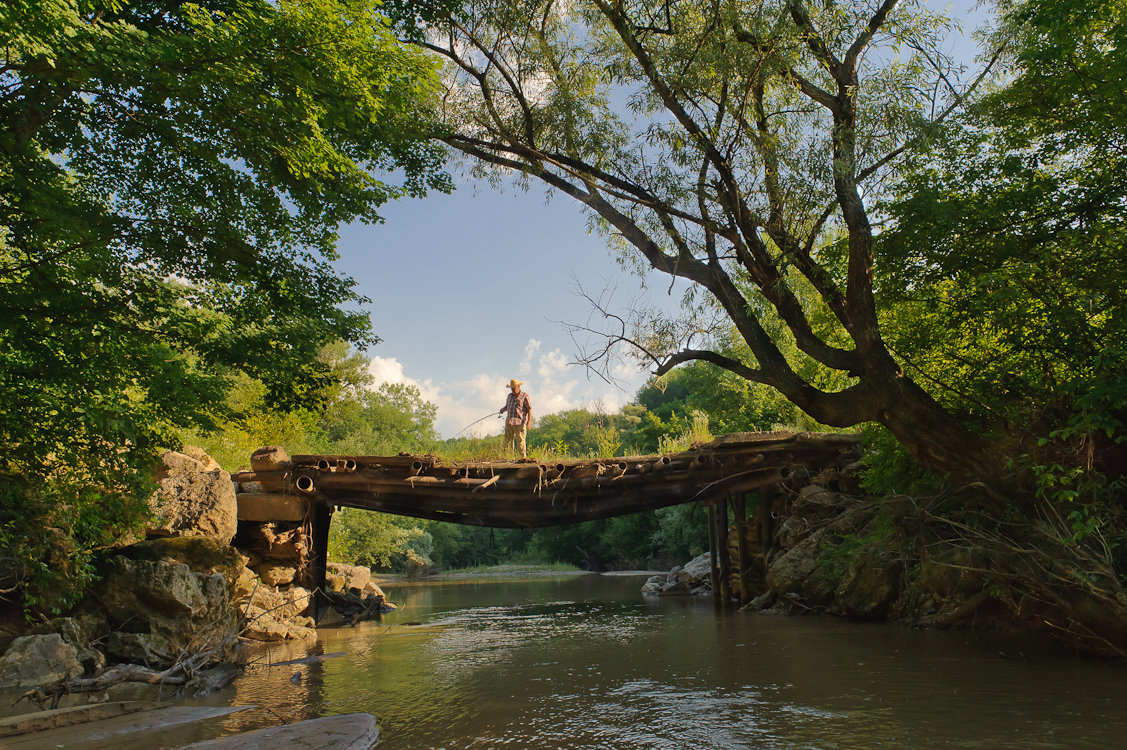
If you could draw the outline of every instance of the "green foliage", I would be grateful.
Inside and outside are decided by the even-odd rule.
[[[530,450],[544,448],[556,455],[579,457],[592,457],[620,455],[619,450],[623,447],[619,434],[628,421],[623,415],[589,411],[585,409],[571,409],[540,417],[529,431],[527,441]]]
[[[900,183],[898,199],[885,206],[892,227],[879,238],[877,260],[884,279],[878,294],[886,310],[884,327],[893,349],[903,354],[915,370],[933,374],[941,399],[975,425],[1008,424],[1012,467],[1027,470],[1037,495],[1066,501],[1095,491],[1099,471],[1122,476],[1127,439],[1127,361],[1122,343],[1127,333],[1127,231],[1127,106],[1121,92],[1127,64],[1121,51],[1127,43],[1127,7],[1119,0],[1026,0],[1005,3],[997,43],[1009,43],[1012,81],[934,137],[927,149],[914,156]]]
[[[42,585],[26,591],[31,603],[55,582],[62,589],[81,584],[91,545],[106,544],[144,515],[143,480],[156,454],[186,429],[207,430],[228,417],[225,395],[235,374],[248,375],[238,386],[279,409],[300,405],[315,412],[334,376],[316,354],[324,344],[341,339],[362,345],[374,340],[351,280],[334,270],[336,228],[344,221],[378,221],[377,207],[389,199],[449,188],[440,148],[427,139],[436,78],[432,64],[396,41],[373,0],[209,0],[155,4],[146,0],[15,0],[0,4],[0,418],[0,473],[16,498],[0,511],[2,555],[22,560]],[[20,534],[47,527],[61,530],[55,547],[72,563],[44,573],[42,544]],[[308,427],[300,417],[272,427],[289,434]]]
[[[408,561],[421,559],[429,563],[429,556],[433,548],[433,541],[430,535],[420,527],[415,519],[354,509],[344,509],[335,514],[330,529],[329,552],[330,560],[368,566],[378,570],[403,569]]]
[[[10,584],[18,584],[25,613],[30,619],[57,616],[79,599],[84,588],[94,577],[94,549],[114,543],[119,537],[140,530],[149,516],[149,508],[143,499],[153,488],[147,479],[133,470],[137,457],[102,453],[104,463],[83,470],[64,467],[48,478],[31,483],[27,477],[0,473],[0,578]]]
[[[386,383],[373,387],[367,359],[340,341],[323,348],[316,358],[330,378],[325,387],[312,394],[312,401],[318,408],[279,409],[270,399],[266,385],[245,375],[237,377],[227,395],[226,407],[231,416],[220,429],[208,431],[183,431],[180,435],[181,442],[199,446],[229,471],[244,465],[253,451],[265,445],[282,445],[292,454],[394,455],[402,451],[421,452],[430,450],[438,440],[435,429],[436,407],[423,399],[417,387]]]
[[[752,3],[624,3],[599,0],[578,4],[493,0],[467,3],[443,19],[427,45],[448,64],[444,141],[471,158],[476,174],[496,182],[512,175],[522,185],[536,179],[577,201],[623,265],[644,273],[651,270],[686,281],[681,311],[607,309],[604,298],[591,298],[596,315],[573,329],[592,344],[582,359],[609,372],[618,345],[661,374],[697,361],[722,369],[730,379],[714,391],[690,388],[688,398],[724,402],[701,407],[718,431],[807,421],[766,393],[772,389],[819,423],[846,429],[869,422],[885,423],[920,458],[940,470],[965,472],[996,463],[952,412],[946,411],[885,346],[873,286],[872,239],[879,215],[871,212],[908,150],[973,98],[945,47],[954,21],[920,3],[817,3],[774,0]],[[638,426],[652,449],[661,427],[648,419]]]
[[[862,430],[862,451],[866,468],[861,478],[861,485],[867,494],[879,497],[902,494],[928,494],[942,486],[944,479],[924,469],[883,426],[873,425]]]
[[[819,562],[830,578],[839,579],[843,576],[852,562],[860,553],[880,546],[896,533],[896,524],[893,512],[886,508],[880,511],[865,527],[856,533],[848,533],[825,540],[821,543],[821,554]]]

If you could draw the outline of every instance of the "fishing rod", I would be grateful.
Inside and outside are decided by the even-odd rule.
[[[470,428],[490,417],[501,414],[499,412],[490,412],[490,413],[471,423],[454,435],[451,439],[457,438],[461,434]]]

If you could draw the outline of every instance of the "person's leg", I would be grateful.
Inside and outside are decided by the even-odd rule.
[[[528,425],[520,425],[516,436],[517,438],[517,444],[520,452],[521,458],[527,458],[526,438],[528,429]]]
[[[506,419],[502,448],[502,450],[505,454],[509,453],[513,446],[516,433],[518,426],[510,425]]]

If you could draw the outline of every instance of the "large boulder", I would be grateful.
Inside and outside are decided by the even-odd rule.
[[[276,492],[283,491],[286,487],[286,483],[282,477],[282,473],[288,471],[292,466],[292,462],[286,451],[280,446],[268,446],[256,450],[251,457],[251,470],[260,475],[258,482],[259,488],[255,490],[248,490],[244,487],[244,491],[257,491]]]
[[[16,638],[0,659],[0,688],[18,688],[35,687],[54,684],[83,675],[84,669],[78,658],[78,650],[57,633],[33,635]]]
[[[340,584],[338,589],[345,591],[354,588],[362,591],[371,579],[371,573],[370,568],[363,566],[356,566],[339,563],[328,563],[327,568],[327,574],[336,577]]]
[[[705,553],[698,556],[684,565],[678,573],[678,579],[685,583],[691,587],[695,587],[710,583],[711,571],[711,562],[709,553]]]
[[[710,555],[706,553],[695,558],[682,567],[675,567],[665,574],[650,577],[642,588],[642,593],[663,596],[674,596],[704,594],[711,591],[711,568]]]
[[[824,604],[830,602],[841,577],[825,561],[823,541],[827,529],[818,529],[781,555],[772,560],[766,575],[766,582],[769,589],[777,593],[795,595],[813,604]]]
[[[136,633],[113,631],[109,636],[106,647],[107,654],[119,662],[143,665],[153,668],[166,664],[174,660],[170,642],[163,635],[150,633]]]
[[[237,531],[238,504],[234,485],[229,475],[212,462],[208,464],[182,453],[167,451],[161,456],[161,463],[154,473],[160,488],[149,498],[149,504],[158,521],[146,530],[147,537],[175,536],[205,536],[214,538],[225,544],[229,544]]]
[[[265,586],[275,587],[288,585],[293,583],[298,572],[295,566],[282,564],[274,562],[268,561],[255,566],[253,569]]]
[[[185,564],[195,573],[206,575],[221,574],[232,592],[245,568],[245,558],[233,547],[206,537],[173,537],[142,541],[117,550],[115,556],[138,561],[166,561]]]
[[[285,449],[280,446],[267,446],[253,451],[251,458],[251,470],[256,472],[287,470],[292,467],[292,463]]]
[[[57,634],[67,643],[75,648],[78,661],[83,666],[85,674],[91,674],[106,665],[105,656],[97,646],[106,640],[108,633],[108,625],[104,617],[96,614],[89,614],[79,617],[64,617],[51,620],[33,626],[29,629],[28,634],[44,635]]]
[[[842,613],[852,617],[867,619],[883,619],[887,614],[890,607],[900,596],[903,566],[898,556],[886,554],[878,547],[868,547],[854,555],[835,592],[835,602]]]
[[[196,446],[187,445],[182,447],[181,453],[200,462],[204,467],[205,471],[222,471],[220,464],[216,461],[202,449]]]
[[[131,660],[138,655],[154,669],[169,666],[178,654],[197,652],[217,645],[235,632],[236,614],[229,595],[233,585],[224,571],[204,565],[197,569],[171,559],[146,559],[144,554],[132,557],[122,554],[110,558],[103,567],[103,579],[94,587],[93,596],[107,614],[110,625],[115,631],[147,636],[139,639],[117,639],[117,659]],[[231,550],[230,555],[238,559],[237,553]]]

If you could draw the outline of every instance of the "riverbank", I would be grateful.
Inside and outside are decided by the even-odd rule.
[[[561,564],[536,564],[514,563],[439,571],[423,576],[410,576],[375,572],[371,576],[380,584],[438,582],[457,580],[492,580],[508,578],[516,579],[567,576],[597,575],[616,576],[634,576],[653,575],[664,571],[645,570],[593,571],[582,570],[573,565]]]

